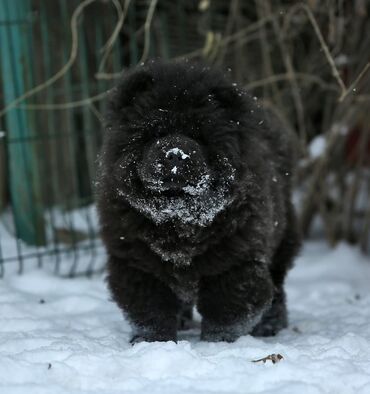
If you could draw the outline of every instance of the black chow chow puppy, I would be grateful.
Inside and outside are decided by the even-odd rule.
[[[152,62],[136,69],[121,80],[112,93],[108,114],[97,187],[97,200],[102,234],[108,253],[108,281],[113,297],[130,321],[134,330],[133,342],[176,340],[178,325],[195,302],[202,317],[202,339],[212,341],[232,341],[242,335],[273,335],[288,324],[283,285],[285,276],[298,249],[299,241],[291,200],[292,149],[291,136],[268,118],[257,102],[218,72],[197,64]]]

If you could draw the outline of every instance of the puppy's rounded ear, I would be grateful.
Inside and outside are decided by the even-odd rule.
[[[117,87],[113,89],[113,93],[111,97],[111,107],[116,110],[118,110],[131,105],[136,96],[140,95],[151,89],[153,85],[153,78],[148,70],[142,69],[144,70],[136,70],[123,78]]]

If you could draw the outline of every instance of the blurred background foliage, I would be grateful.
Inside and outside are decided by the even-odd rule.
[[[370,212],[370,65],[370,2],[366,0],[314,0],[298,1],[276,0],[1,0],[0,8],[0,275],[6,262],[17,263],[21,271],[25,259],[36,259],[41,266],[45,256],[54,257],[58,271],[63,254],[73,254],[73,261],[68,274],[73,275],[77,271],[80,249],[92,254],[91,262],[81,272],[93,272],[100,245],[93,203],[93,182],[102,133],[101,122],[106,103],[106,92],[128,68],[153,58],[176,59],[200,59],[225,70],[235,82],[244,86],[251,95],[256,96],[297,136],[297,151],[300,157],[296,178],[296,200],[302,230],[305,236],[324,236],[332,246],[341,240],[358,244],[364,252],[369,252]],[[9,234],[14,238],[15,247],[9,247]]]

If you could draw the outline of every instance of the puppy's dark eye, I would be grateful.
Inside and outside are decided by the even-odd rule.
[[[143,133],[141,132],[137,132],[132,135],[131,134],[130,141],[135,143],[141,141],[143,138]]]

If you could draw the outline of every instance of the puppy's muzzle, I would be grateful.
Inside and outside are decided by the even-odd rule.
[[[160,192],[170,192],[175,193],[185,191],[190,187],[199,187],[200,184],[204,183],[204,179],[209,179],[209,172],[204,155],[199,144],[195,141],[187,137],[178,135],[170,135],[157,140],[148,149],[145,153],[141,164],[139,168],[139,175],[145,187],[152,190]]]

